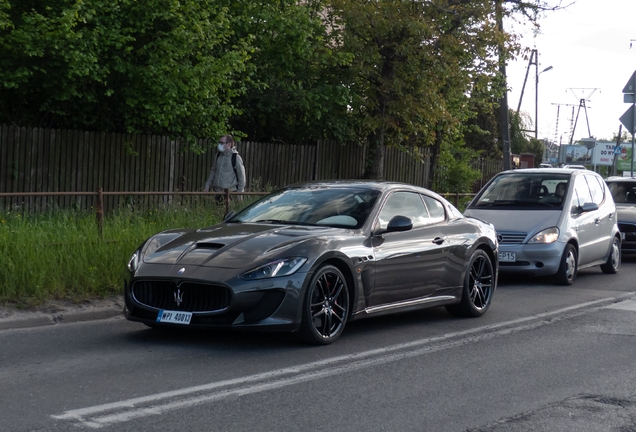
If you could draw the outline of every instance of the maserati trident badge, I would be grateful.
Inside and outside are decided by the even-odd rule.
[[[178,306],[182,303],[183,299],[183,293],[180,292],[180,288],[177,292],[174,292],[174,300]]]

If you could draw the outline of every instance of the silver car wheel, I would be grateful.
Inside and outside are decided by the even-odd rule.
[[[561,260],[559,268],[556,274],[556,282],[562,285],[572,285],[577,276],[577,251],[573,244],[566,244]]]
[[[620,253],[618,245],[615,241],[612,246],[611,259],[612,265],[614,268],[618,268],[618,265],[620,261]]]
[[[621,247],[619,239],[616,237],[614,237],[611,247],[610,253],[606,263],[601,265],[601,269],[604,273],[611,274],[616,274],[620,266],[621,260]]]
[[[565,274],[568,281],[572,281],[574,278],[576,266],[576,258],[573,250],[568,250],[568,252],[566,258],[566,270]]]

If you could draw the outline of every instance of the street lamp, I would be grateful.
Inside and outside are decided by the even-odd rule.
[[[536,73],[535,78],[535,139],[538,139],[538,91],[539,75],[542,73],[553,69],[553,66],[549,66],[544,69],[540,72],[537,72],[538,68],[538,54],[537,56],[537,67],[535,70]]]

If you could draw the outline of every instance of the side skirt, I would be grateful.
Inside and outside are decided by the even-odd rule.
[[[454,296],[446,295],[444,296],[428,297],[392,303],[369,307],[357,312],[351,316],[351,320],[372,316],[376,316],[386,314],[420,309],[437,306],[448,305],[460,302],[460,298]]]

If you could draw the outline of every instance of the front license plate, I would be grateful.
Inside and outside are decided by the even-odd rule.
[[[185,312],[164,310],[160,310],[157,317],[156,322],[167,323],[182,324],[187,325],[191,322],[192,312]]]
[[[502,262],[515,262],[516,260],[516,256],[515,252],[500,252],[498,253],[499,261]]]

